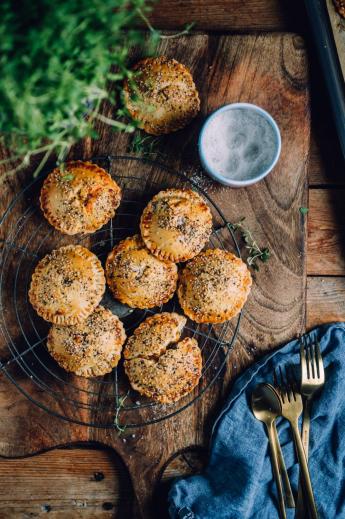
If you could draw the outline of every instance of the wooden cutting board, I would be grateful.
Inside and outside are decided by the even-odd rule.
[[[305,291],[306,277],[305,258],[306,230],[304,218],[298,208],[307,205],[307,189],[306,168],[308,157],[310,125],[307,64],[305,47],[301,38],[293,34],[278,34],[227,36],[210,36],[202,34],[160,41],[159,53],[175,58],[190,67],[201,96],[201,113],[189,127],[175,134],[162,138],[160,148],[168,165],[193,177],[219,205],[229,221],[236,221],[245,216],[247,226],[251,229],[259,244],[270,247],[271,259],[254,276],[254,286],[243,316],[239,337],[229,358],[225,376],[206,392],[201,400],[172,419],[137,430],[134,437],[129,433],[121,437],[115,432],[70,424],[49,415],[35,406],[12,385],[4,375],[0,375],[0,454],[7,457],[22,456],[78,441],[94,441],[114,448],[123,459],[131,475],[137,502],[137,509],[143,516],[150,517],[150,499],[160,473],[170,457],[188,446],[207,444],[210,426],[229,388],[229,383],[242,369],[268,350],[304,331],[305,325]],[[278,164],[272,173],[262,182],[249,188],[236,190],[217,185],[202,173],[198,159],[196,146],[199,130],[206,115],[223,104],[238,101],[256,103],[271,113],[280,127],[282,138],[282,153]],[[127,153],[130,136],[115,134],[107,126],[99,124],[101,139],[93,142],[88,140],[75,147],[70,157],[83,159],[96,155]],[[30,180],[30,173],[18,174],[15,178],[3,176],[0,181],[1,190],[0,213],[4,211],[12,198]],[[1,337],[0,351],[6,359],[6,338]],[[22,383],[29,393],[32,389],[28,379]],[[103,115],[111,116],[111,108],[104,106]],[[6,239],[6,230],[1,230],[1,240]],[[145,51],[134,51],[137,56],[144,55]]]

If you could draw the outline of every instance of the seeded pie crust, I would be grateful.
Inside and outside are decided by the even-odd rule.
[[[148,249],[156,256],[161,259],[166,259],[177,263],[189,260],[199,253],[208,241],[212,231],[212,217],[210,209],[204,200],[194,191],[187,189],[169,189],[160,192],[151,200],[142,213],[140,224],[141,235]]]
[[[124,97],[127,108],[131,115],[147,133],[156,135],[169,133],[183,128],[196,116],[200,109],[200,102],[199,95],[191,74],[187,67],[175,60],[163,56],[154,58],[147,58],[140,61],[132,68],[137,75],[134,79],[134,86],[127,79],[124,84]]]
[[[68,245],[55,250],[48,254],[38,263],[32,276],[29,292],[29,299],[36,312],[47,321],[62,325],[70,325],[78,323],[87,318],[99,303],[105,290],[105,278],[103,269],[97,257],[87,249],[79,245]]]
[[[239,258],[230,252],[219,249],[210,249],[201,253],[186,264],[180,275],[178,290],[178,299],[185,314],[194,321],[200,323],[221,323],[230,319],[239,313],[246,301],[251,288],[252,280],[251,275],[245,263]]]
[[[116,299],[129,306],[143,309],[158,306],[168,301],[173,296],[176,289],[178,274],[176,265],[170,261],[160,259],[154,256],[145,246],[139,235],[135,235],[120,242],[109,254],[106,263],[106,277],[108,285]]]
[[[79,233],[92,233],[99,229],[113,217],[121,199],[121,189],[108,173],[98,166],[89,162],[73,161],[66,164],[64,170],[57,168],[52,171],[45,180],[41,190],[40,203],[44,216],[53,227],[65,234],[72,235]]]
[[[79,376],[88,377],[100,376],[110,372],[117,365],[121,355],[122,347],[125,341],[126,337],[123,325],[117,316],[113,315],[111,311],[99,305],[85,320],[78,324],[70,326],[52,325],[48,334],[47,347],[49,352],[62,368],[63,367],[66,371],[73,372]]]
[[[148,318],[135,330],[133,335],[128,340],[124,350],[124,367],[132,387],[141,394],[161,403],[174,403],[191,391],[198,383],[201,375],[202,365],[202,356],[196,340],[188,337],[179,341],[183,328],[186,322],[186,318],[175,313],[161,313]]]

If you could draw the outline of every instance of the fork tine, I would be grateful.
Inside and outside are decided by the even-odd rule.
[[[283,368],[279,368],[281,372],[281,375],[283,383],[285,393],[289,402],[291,402],[293,398],[292,391],[291,393],[291,388],[288,379],[287,365]],[[285,376],[284,374],[285,372]]]
[[[274,385],[277,389],[282,400],[284,403],[284,393],[283,393],[281,381],[279,373],[278,368],[275,368],[274,371],[273,375]]]
[[[317,378],[320,378],[320,349],[317,344],[318,343],[314,343],[314,355],[316,366],[316,370]]]
[[[287,378],[288,385],[289,387],[290,393],[293,399],[296,400],[296,384],[297,382],[294,375],[293,369],[291,365],[287,365],[285,369]]]
[[[307,373],[307,377],[308,379],[312,378],[311,367],[311,361],[310,350],[310,346],[307,342],[305,346],[306,359]]]
[[[315,343],[313,343],[310,345],[311,355],[311,359],[312,375],[313,379],[316,379],[318,377],[317,370],[315,352]]]
[[[301,380],[305,380],[308,378],[308,374],[306,356],[305,347],[306,349],[306,341],[304,336],[302,336],[300,346],[300,355],[301,375]]]
[[[319,378],[322,380],[324,380],[324,367],[321,353],[320,349],[320,345],[318,341],[317,340],[315,347],[317,361]]]

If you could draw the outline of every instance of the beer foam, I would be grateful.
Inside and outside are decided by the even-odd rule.
[[[202,139],[203,152],[207,162],[211,168],[226,178],[239,181],[253,179],[265,172],[273,163],[277,151],[278,143],[277,136],[272,126],[265,116],[249,108],[240,107],[222,111],[215,115],[206,126]]]

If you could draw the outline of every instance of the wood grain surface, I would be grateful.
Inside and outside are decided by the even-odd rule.
[[[233,221],[244,216],[259,242],[270,247],[272,258],[255,276],[254,287],[243,318],[240,337],[229,359],[227,377],[216,384],[206,393],[201,401],[172,419],[121,436],[114,432],[65,424],[34,407],[14,389],[7,379],[1,378],[1,454],[8,456],[21,455],[73,441],[89,440],[113,447],[119,453],[131,476],[139,514],[151,517],[150,501],[160,475],[172,455],[189,445],[207,445],[209,426],[220,404],[220,396],[226,392],[230,380],[266,350],[302,332],[305,328],[305,245],[306,229],[305,220],[298,208],[307,204],[306,168],[309,146],[309,107],[306,53],[303,40],[296,35],[210,36],[200,34],[162,42],[158,52],[182,61],[192,70],[202,99],[201,115],[187,129],[162,139],[160,149],[166,163],[189,174],[200,183],[220,206],[228,219]],[[196,153],[196,140],[202,121],[208,113],[225,102],[245,101],[258,103],[272,113],[281,128],[283,146],[281,158],[273,173],[257,186],[241,190],[233,190],[215,185],[201,174]],[[86,141],[74,149],[72,157],[85,158],[93,155],[125,152],[128,148],[128,137],[115,134],[103,124],[98,127],[101,137],[99,141]],[[2,184],[7,193],[3,200],[8,201],[24,180],[19,177]],[[33,223],[44,240],[47,231],[34,218]],[[31,393],[30,380],[17,373],[23,386]],[[41,388],[35,388],[36,397],[45,398]],[[76,418],[83,419],[85,415],[76,409]],[[66,392],[65,410],[70,406]],[[104,105],[104,114],[109,115],[109,108]]]
[[[108,519],[116,517],[120,519],[128,519],[132,516],[133,492],[128,474],[112,449],[98,448],[91,445],[74,445],[67,449],[61,448],[26,458],[1,460],[0,481],[0,519],[47,518],[60,519],[95,518]],[[173,478],[194,474],[203,468],[206,453],[193,449],[174,458],[166,467],[162,476],[160,494],[156,499],[155,507],[156,511],[155,517],[166,519],[168,516],[165,503],[166,493]]]
[[[344,235],[345,225],[345,219],[344,212],[342,207],[345,194],[345,190],[340,188],[334,189],[311,189],[309,193],[308,243],[308,251],[307,262],[308,274],[313,275],[333,275],[335,276],[344,275],[345,271],[345,239]]]
[[[308,329],[326,323],[330,323],[345,320],[345,277],[332,277],[314,276],[308,277],[307,294],[307,325]]]
[[[0,475],[0,518],[5,519],[35,517],[41,517],[58,518],[75,517],[109,519],[114,517],[114,510],[121,517],[130,517],[133,496],[129,479],[126,480],[124,470],[113,451],[85,448],[59,449],[44,453],[37,456],[20,459],[2,460]]]
[[[161,0],[156,6],[150,17],[153,24],[157,27],[168,29],[179,29],[187,23],[195,23],[197,29],[242,31],[259,30],[285,30],[294,25],[292,15],[294,8],[297,15],[302,8],[293,0],[288,3],[295,5],[287,6],[288,2],[277,0],[249,0],[245,2],[238,0],[227,2],[216,0],[211,3],[207,0],[201,0],[189,2],[181,0]]]
[[[309,45],[309,56],[311,63],[312,133],[308,176],[310,185],[321,189],[325,193],[312,195],[313,203],[306,219],[310,221],[308,232],[308,266],[313,265],[314,276],[308,276],[306,317],[308,329],[322,323],[345,319],[345,272],[339,259],[342,228],[338,219],[344,202],[338,197],[334,208],[328,201],[331,195],[326,188],[345,185],[344,164],[339,152],[339,147],[319,66],[313,55],[313,47],[308,31],[308,23],[303,11],[302,2],[281,0],[218,1],[198,0],[160,0],[151,19],[155,27],[178,30],[188,22],[196,22],[196,29],[243,32],[261,30],[281,31],[286,29],[301,32]],[[79,449],[54,451],[26,459],[0,461],[0,477],[2,482],[0,496],[0,517],[18,518],[44,516],[51,506],[50,514],[54,517],[74,519],[94,516],[94,506],[96,502],[97,517],[107,517],[132,518],[133,493],[128,482],[128,472],[109,451],[95,450],[82,452],[82,464]],[[59,443],[88,438],[87,430],[68,426],[42,412],[28,402],[24,396],[17,392],[6,378],[0,377],[0,422],[1,444],[0,451],[10,456],[23,455],[29,452],[38,452],[42,445],[52,446]],[[1,179],[0,200],[1,211],[6,207],[17,191],[27,180],[27,175],[19,175],[16,181]],[[165,474],[178,475],[196,471],[199,467],[180,456],[167,465]],[[327,268],[334,263],[338,267],[339,276],[322,275],[317,269],[321,267],[324,273],[325,264],[320,262],[320,255],[324,252],[317,242],[315,233],[327,242]],[[103,471],[107,481],[101,484],[104,503],[88,492],[93,484],[91,480],[94,470]],[[321,235],[318,227],[319,213],[325,214],[326,220],[335,219],[329,225],[333,230],[323,229]],[[166,502],[162,507],[158,507],[152,517],[163,519],[166,515]],[[79,473],[66,470],[66,461],[80,468]],[[124,503],[128,499],[129,509],[119,507],[120,487]],[[166,495],[160,484],[156,502]],[[180,423],[168,426],[178,436]],[[196,437],[201,443],[200,429],[197,424]],[[45,485],[37,486],[37,473]],[[111,510],[103,510],[103,503],[113,506]],[[57,484],[60,479],[65,483],[63,489]],[[325,236],[333,233],[333,241]],[[175,444],[171,443],[170,450],[175,451]],[[91,478],[85,481],[85,473]],[[91,150],[90,146],[83,151]]]

